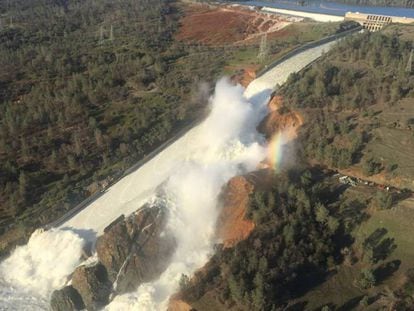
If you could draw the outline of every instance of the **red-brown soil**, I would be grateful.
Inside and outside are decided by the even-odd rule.
[[[268,104],[268,107],[270,112],[262,121],[259,125],[258,130],[265,135],[268,140],[275,134],[279,132],[284,132],[285,143],[289,142],[297,137],[297,130],[303,123],[303,119],[301,115],[297,112],[283,109],[283,99],[279,96],[274,96]]]
[[[171,297],[170,301],[169,302],[168,309],[166,310],[171,311],[188,311],[192,310],[192,307],[187,303],[182,300],[179,299],[181,298],[175,297]]]
[[[254,228],[255,226],[251,220],[246,219],[246,214],[250,195],[254,189],[254,185],[242,176],[236,176],[229,181],[223,193],[223,207],[217,223],[217,235],[222,241],[224,247],[232,247],[240,241],[246,239]]]
[[[229,248],[234,246],[239,242],[248,238],[255,227],[254,222],[246,217],[249,205],[250,195],[257,189],[264,190],[268,190],[273,183],[275,176],[273,170],[269,169],[269,164],[263,163],[264,169],[260,169],[247,175],[233,177],[227,184],[223,190],[221,198],[223,205],[217,223],[216,234],[223,244],[223,248]],[[295,139],[297,130],[303,123],[303,119],[297,112],[291,111],[282,112],[283,106],[283,98],[274,95],[268,104],[269,110],[269,115],[259,124],[259,129],[270,139],[273,135],[280,131],[288,132],[289,141]],[[181,292],[170,299],[169,311],[186,311],[191,310],[191,306],[182,300]],[[202,279],[209,266],[210,261],[192,277],[191,281],[195,283]]]
[[[249,236],[255,227],[254,222],[246,217],[249,204],[249,197],[255,189],[266,190],[272,183],[272,179],[275,175],[269,170],[265,169],[256,171],[244,176],[237,176],[231,179],[223,190],[222,197],[223,206],[217,222],[217,229],[216,233],[218,237],[222,242],[224,248],[232,247]]]
[[[194,4],[187,8],[183,17],[180,22],[181,27],[176,39],[184,41],[195,42],[210,45],[223,45],[252,42],[257,41],[252,39],[258,38],[265,33],[274,33],[291,23],[286,18],[272,14],[266,14],[258,11],[231,6],[220,6],[198,5]]]
[[[236,74],[232,76],[232,81],[233,81],[240,84],[244,87],[247,87],[250,83],[252,81],[256,78],[256,70],[257,70],[259,66],[257,65],[251,65],[239,70]]]
[[[231,179],[224,190],[222,195],[223,207],[217,223],[217,235],[222,241],[224,247],[232,247],[240,241],[246,239],[251,233],[255,226],[254,222],[246,218],[246,215],[249,202],[249,197],[257,187],[264,188],[271,178],[268,171],[262,170],[246,176],[237,176]],[[268,105],[270,112],[267,117],[263,120],[259,126],[259,130],[269,139],[275,134],[281,131],[285,134],[285,142],[295,139],[297,134],[297,129],[302,125],[303,121],[302,117],[297,113],[293,111],[288,111],[282,112],[281,108],[283,105],[283,99],[278,96],[274,96],[270,101]],[[264,167],[268,167],[265,162]]]

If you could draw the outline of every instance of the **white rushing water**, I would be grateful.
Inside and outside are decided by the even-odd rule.
[[[211,255],[214,242],[214,228],[218,213],[217,206],[218,196],[224,184],[233,176],[253,170],[265,156],[265,147],[261,137],[256,131],[256,126],[266,113],[266,105],[273,88],[278,84],[284,83],[290,74],[298,71],[317,58],[331,47],[332,42],[301,53],[279,65],[264,75],[252,82],[246,90],[239,86],[232,85],[225,79],[218,81],[212,101],[212,109],[208,118],[136,171],[125,177],[110,188],[105,194],[58,228],[44,232],[37,231],[32,236],[28,244],[17,248],[10,257],[0,264],[0,310],[47,310],[49,297],[52,291],[65,285],[69,276],[80,262],[81,250],[86,241],[93,242],[106,226],[121,214],[128,215],[135,211],[154,196],[156,188],[162,183],[168,200],[169,219],[167,225],[177,241],[177,249],[168,268],[158,280],[140,286],[136,292],[118,296],[107,306],[107,310],[164,310],[169,298],[177,289],[181,274],[191,275],[195,270],[203,266]]]

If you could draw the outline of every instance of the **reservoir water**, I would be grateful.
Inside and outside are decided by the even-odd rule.
[[[414,9],[401,8],[393,7],[394,8],[386,7],[370,7],[366,6],[350,5],[325,1],[309,1],[304,5],[299,5],[297,0],[275,0],[273,1],[244,1],[236,2],[239,4],[257,6],[264,6],[282,9],[301,11],[314,13],[344,16],[348,12],[357,12],[361,13],[383,15],[405,17],[414,18]]]

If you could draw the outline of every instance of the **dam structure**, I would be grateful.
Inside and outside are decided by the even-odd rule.
[[[328,7],[323,3],[318,5],[316,4],[305,6],[295,6],[291,4],[287,5],[285,1],[276,1],[271,3],[260,1],[249,1],[245,2],[238,2],[237,5],[247,6],[266,13],[276,14],[302,18],[303,19],[308,19],[320,22],[330,22],[353,21],[357,22],[365,29],[369,31],[377,31],[390,24],[414,24],[414,10],[399,8],[400,9],[385,10],[385,8],[378,8],[359,6],[347,6],[338,8],[334,7]],[[356,10],[363,10],[361,12]]]
[[[365,29],[372,31],[377,31],[390,24],[414,24],[414,18],[403,17],[372,14],[361,13],[357,12],[347,12],[344,16],[332,15],[321,13],[315,13],[282,9],[268,7],[264,7],[260,10],[267,13],[272,13],[305,18],[311,19],[315,21],[322,22],[331,22],[350,21],[354,21],[358,23]]]
[[[398,17],[394,16],[390,16],[370,14],[348,12],[345,16],[345,20],[354,21],[359,23],[362,27],[371,31],[376,31],[380,30],[387,25],[392,24],[414,24],[414,18]]]

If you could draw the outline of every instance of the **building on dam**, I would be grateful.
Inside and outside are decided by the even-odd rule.
[[[414,18],[398,17],[393,16],[389,16],[370,14],[348,12],[345,15],[345,20],[350,20],[355,21],[362,25],[366,29],[373,31],[377,31],[381,29],[385,26],[389,24],[395,23],[406,24],[410,24],[414,23]]]

